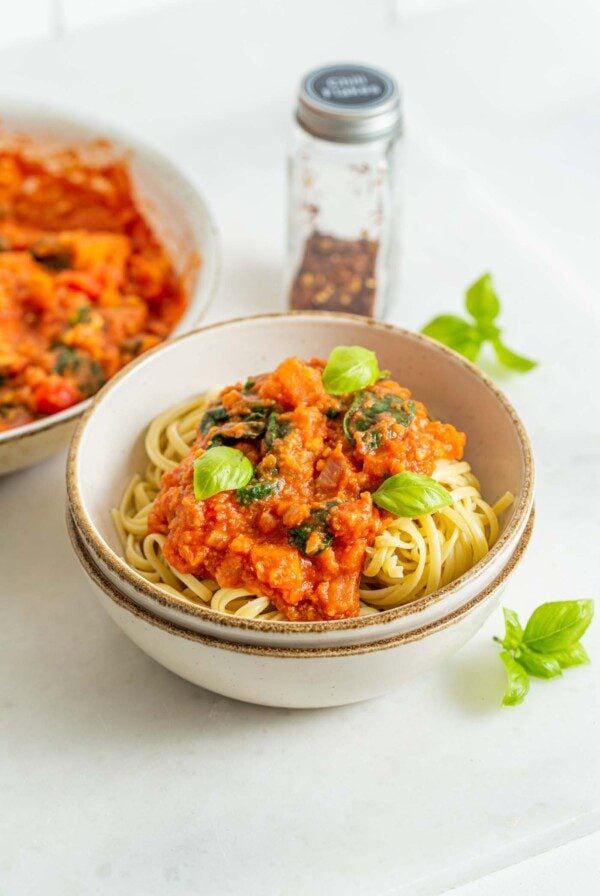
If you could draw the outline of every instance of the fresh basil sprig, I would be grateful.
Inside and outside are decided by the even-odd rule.
[[[595,603],[591,600],[546,602],[536,609],[523,629],[515,612],[507,608],[503,609],[505,624],[505,639],[495,638],[503,647],[500,657],[507,671],[508,684],[502,705],[517,705],[523,702],[529,690],[529,676],[547,679],[560,677],[564,668],[590,663],[589,657],[579,641],[592,621]]]
[[[198,458],[194,462],[194,473],[193,477],[194,493],[197,500],[204,500],[220,492],[244,487],[250,482],[254,474],[254,469],[250,461],[239,449],[223,446],[216,446],[208,449]]]
[[[332,350],[322,375],[323,386],[330,395],[346,395],[371,385],[379,379],[381,374],[375,353],[361,346],[338,346]]]
[[[432,478],[423,475],[410,472],[402,472],[389,477],[383,481],[379,487],[373,494],[373,501],[380,507],[398,516],[413,519],[433,512],[453,503],[449,492]]]
[[[492,346],[499,362],[506,368],[519,373],[525,373],[537,366],[537,362],[514,352],[505,345],[501,337],[501,330],[496,322],[501,309],[500,302],[493,285],[491,275],[486,273],[470,286],[465,293],[465,303],[466,309],[473,319],[472,321],[453,315],[442,315],[434,318],[422,329],[422,333],[446,345],[475,362],[484,343],[489,342]]]

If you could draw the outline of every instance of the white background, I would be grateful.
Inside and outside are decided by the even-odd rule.
[[[600,625],[594,624],[585,640],[595,663],[556,682],[535,682],[526,704],[516,711],[499,709],[504,678],[490,637],[502,628],[499,613],[450,663],[390,697],[363,705],[319,712],[289,712],[245,706],[193,688],[152,663],[122,636],[91,600],[64,533],[64,456],[0,482],[0,815],[0,894],[76,894],[312,894],[438,894],[458,885],[461,896],[596,894],[600,875]],[[503,301],[502,321],[511,345],[540,359],[540,369],[524,378],[496,376],[520,410],[532,435],[538,463],[537,522],[530,550],[504,597],[524,617],[543,599],[598,596],[598,487],[598,209],[600,205],[600,69],[597,50],[600,8],[594,0],[492,0],[455,3],[300,2],[208,0],[147,10],[80,29],[100,12],[124,13],[127,3],[25,3],[1,15],[0,96],[41,101],[121,126],[172,155],[206,195],[222,232],[224,279],[209,320],[279,307],[284,215],[284,158],[295,85],[306,67],[344,57],[380,63],[398,76],[407,103],[404,284],[393,320],[417,328],[436,312],[459,310],[462,289],[486,268],[492,270]]]
[[[80,27],[96,24],[103,21],[125,18],[131,15],[177,4],[180,0],[98,0],[20,0],[17,4],[4,0],[2,11],[2,26],[0,30],[0,47],[23,40],[42,37],[55,38],[68,34]],[[413,15],[461,3],[468,0],[370,0],[397,17]],[[208,0],[188,0],[200,5]],[[260,0],[253,0],[258,6]]]

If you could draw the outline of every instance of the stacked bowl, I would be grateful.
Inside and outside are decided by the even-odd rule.
[[[204,328],[157,347],[118,374],[100,391],[78,425],[70,449],[67,472],[67,521],[72,544],[89,582],[103,607],[130,639],[161,664],[186,679],[221,694],[254,703],[290,707],[318,707],[350,703],[385,694],[412,677],[435,666],[470,639],[497,605],[501,592],[527,546],[533,522],[533,462],[530,444],[522,423],[505,397],[479,369],[447,348],[420,335],[348,314],[306,313],[249,317]],[[326,357],[337,345],[362,345],[376,352],[380,365],[435,414],[467,433],[467,457],[481,482],[483,494],[495,498],[509,489],[516,502],[502,515],[500,536],[487,555],[468,572],[436,592],[394,609],[352,619],[305,623],[270,621],[227,615],[167,592],[145,579],[126,563],[110,516],[133,473],[144,470],[144,435],[150,421],[164,410],[197,394],[245,379],[249,373],[271,370],[287,356]]]

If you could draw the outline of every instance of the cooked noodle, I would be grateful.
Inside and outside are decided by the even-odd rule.
[[[431,476],[448,489],[453,500],[452,505],[416,519],[391,517],[367,551],[360,591],[360,616],[369,615],[405,604],[433,592],[458,578],[482,559],[498,538],[500,514],[512,504],[513,497],[508,491],[492,507],[482,499],[479,483],[466,461],[439,461]],[[179,572],[164,559],[162,551],[166,536],[148,532],[148,516],[159,489],[162,472],[173,469],[189,452],[211,397],[206,395],[181,404],[159,415],[149,426],[145,441],[148,463],[143,477],[137,474],[129,482],[119,506],[111,514],[127,563],[142,577],[167,593],[222,613],[250,619],[285,621],[268,598],[253,594],[242,588],[222,588],[214,581]]]

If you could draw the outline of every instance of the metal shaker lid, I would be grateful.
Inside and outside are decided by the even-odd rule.
[[[311,134],[322,139],[340,143],[362,143],[396,135],[401,131],[402,117],[399,91],[394,79],[382,70],[356,63],[338,63],[312,70],[303,79],[300,87],[296,116],[300,125]]]

